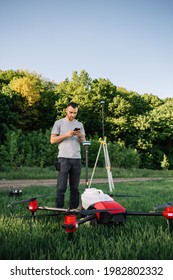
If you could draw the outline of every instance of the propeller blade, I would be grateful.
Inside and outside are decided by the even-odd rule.
[[[114,197],[141,197],[141,195],[133,195],[119,194],[108,194],[109,196]]]
[[[160,209],[168,207],[172,205],[173,205],[173,201],[169,201],[171,202],[166,202],[166,203],[155,206],[154,209]]]
[[[37,197],[33,197],[35,198],[31,198],[22,200],[15,202],[13,202],[6,207],[9,207],[13,205],[21,204],[33,201],[37,199]]]
[[[47,194],[35,197],[22,200],[13,202],[6,207],[9,207],[13,205],[21,204],[33,201],[38,199],[39,198],[48,196],[52,194],[55,194],[53,193],[49,193],[51,194]]]

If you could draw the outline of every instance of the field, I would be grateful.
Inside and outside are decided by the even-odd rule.
[[[0,203],[1,207],[0,212],[0,260],[57,260],[173,260],[173,233],[170,233],[165,217],[127,217],[124,226],[111,226],[103,225],[93,226],[88,223],[80,225],[74,234],[72,240],[68,240],[68,234],[62,229],[63,217],[61,216],[55,217],[39,218],[34,221],[28,217],[30,214],[27,209],[27,204],[12,206],[14,207],[6,207],[13,201],[46,194],[50,195],[39,199],[39,205],[54,206],[55,194],[55,186],[35,186],[31,187],[26,187],[22,189],[23,192],[21,197],[9,197],[9,190],[0,190]],[[118,197],[116,200],[124,205],[127,210],[153,211],[154,206],[173,200],[173,190],[172,186],[173,182],[172,178],[158,180],[141,182],[120,182],[115,184],[115,194],[130,194],[141,195],[140,197],[130,198]],[[94,186],[108,193],[108,184],[99,184]],[[86,185],[80,185],[80,193],[84,191]],[[66,194],[66,207],[68,204],[68,199],[69,193]],[[26,218],[15,218],[20,215],[27,216]]]

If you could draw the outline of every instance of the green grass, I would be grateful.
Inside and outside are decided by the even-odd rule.
[[[0,203],[1,207],[0,214],[0,259],[31,260],[41,259],[56,260],[107,260],[111,259],[120,260],[173,260],[173,235],[169,231],[165,217],[127,217],[124,226],[111,226],[103,225],[93,226],[87,223],[79,226],[73,236],[73,240],[68,240],[68,235],[62,228],[63,220],[63,216],[59,216],[55,218],[41,218],[34,221],[28,218],[24,219],[14,217],[18,215],[28,215],[27,205],[17,205],[14,207],[7,207],[7,205],[14,201],[49,193],[51,195],[39,199],[39,204],[54,207],[55,201],[55,187],[26,187],[22,189],[23,193],[21,197],[9,197],[8,191],[1,191],[0,196]],[[117,198],[116,200],[124,205],[127,210],[152,211],[154,206],[161,204],[167,201],[173,200],[173,190],[172,186],[173,182],[171,179],[162,179],[164,180],[141,182],[136,182],[116,183],[115,188],[115,194],[137,194],[142,196],[135,198]],[[96,187],[108,193],[108,184],[98,184]],[[65,202],[67,207],[68,203],[69,193],[67,192]],[[84,191],[85,185],[80,185],[80,193]]]
[[[48,168],[30,167],[21,167],[11,168],[3,170],[0,171],[0,180],[24,179],[52,179],[56,178],[56,171],[54,167],[53,166]],[[144,177],[173,177],[173,170],[158,170],[138,169],[134,169],[112,168],[112,176],[116,178],[121,178],[121,177],[125,178]],[[105,168],[101,168],[97,167],[95,171],[94,178],[107,178],[107,173]],[[86,177],[86,173],[85,166],[83,166],[82,171],[82,176],[80,176],[84,179]],[[89,168],[88,173],[90,179],[93,169]]]

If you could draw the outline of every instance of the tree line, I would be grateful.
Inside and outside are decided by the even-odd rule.
[[[49,143],[50,131],[55,120],[64,116],[66,104],[71,101],[77,102],[79,105],[78,119],[83,122],[86,131],[87,139],[92,141],[90,153],[90,164],[94,163],[102,135],[102,106],[100,102],[104,100],[104,133],[106,137],[110,153],[111,160],[112,165],[116,167],[134,167],[155,169],[166,168],[173,169],[173,98],[167,98],[163,100],[156,96],[148,93],[141,95],[136,92],[130,91],[116,86],[109,79],[101,78],[92,80],[88,73],[84,69],[79,73],[74,71],[71,78],[58,83],[45,79],[40,75],[21,70],[0,71],[0,168],[6,165],[16,166],[27,165],[49,166],[52,164],[57,152],[57,147]],[[105,160],[102,157],[101,166]]]

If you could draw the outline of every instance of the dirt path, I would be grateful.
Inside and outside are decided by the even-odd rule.
[[[52,186],[56,185],[56,179],[46,179],[28,180],[7,180],[3,179],[5,180],[0,180],[0,188],[11,188],[18,187],[35,186]],[[143,177],[141,178],[115,178],[112,180],[116,183],[117,182],[129,182],[142,181],[157,180],[161,180],[166,178],[161,177],[159,178],[155,178]],[[102,183],[106,183],[109,181],[106,179],[93,179],[92,184]],[[81,179],[81,184],[85,184],[85,179]]]

